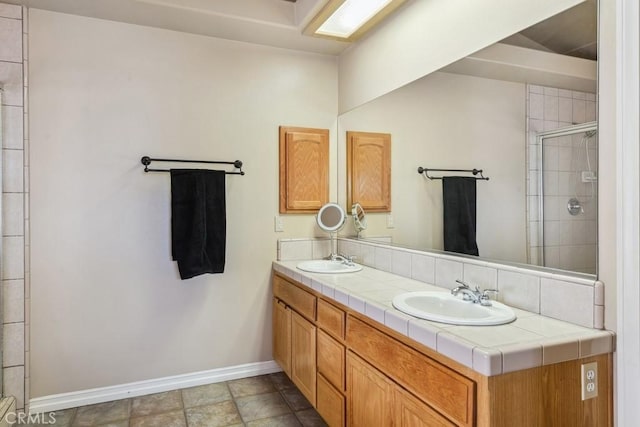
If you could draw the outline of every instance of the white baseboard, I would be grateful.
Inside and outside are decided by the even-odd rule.
[[[34,398],[29,401],[29,413],[35,413],[47,412],[139,396],[185,388],[266,374],[278,372],[282,370],[274,361],[265,361],[222,368],[149,380],[135,382],[119,385],[77,391]]]

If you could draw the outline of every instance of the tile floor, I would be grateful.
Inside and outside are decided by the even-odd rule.
[[[232,426],[261,427],[287,427],[291,426],[306,427],[327,426],[306,399],[283,373],[271,374],[132,398],[64,410],[55,412],[56,420],[55,424],[36,424],[32,426],[81,427],[89,426],[120,427],[215,427]]]

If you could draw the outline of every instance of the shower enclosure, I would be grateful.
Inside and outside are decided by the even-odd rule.
[[[530,221],[531,233],[537,235],[537,245],[530,245],[530,258],[537,259],[537,265],[590,274],[596,274],[597,258],[597,194],[598,166],[597,155],[598,150],[597,125],[594,121],[543,132],[537,134],[537,151],[538,173],[536,185],[538,194],[536,206],[529,206],[537,217],[535,224]]]

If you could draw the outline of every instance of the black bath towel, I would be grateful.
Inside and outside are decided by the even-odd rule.
[[[479,256],[476,240],[476,179],[468,177],[443,177],[444,244],[444,250],[453,252]]]
[[[173,259],[177,261],[181,279],[187,279],[206,273],[223,273],[225,264],[226,224],[225,171],[185,169],[171,169],[171,203],[172,253]]]

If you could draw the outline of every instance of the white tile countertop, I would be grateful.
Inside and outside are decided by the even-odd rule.
[[[450,290],[364,266],[361,272],[341,274],[325,274],[309,273],[295,268],[300,261],[273,261],[274,270],[414,340],[486,376],[490,376],[602,354],[614,352],[615,336],[613,332],[587,328],[515,308],[517,319],[509,324],[494,326],[456,326],[424,320],[406,314],[394,308],[391,301],[397,295],[410,291],[435,291]]]

